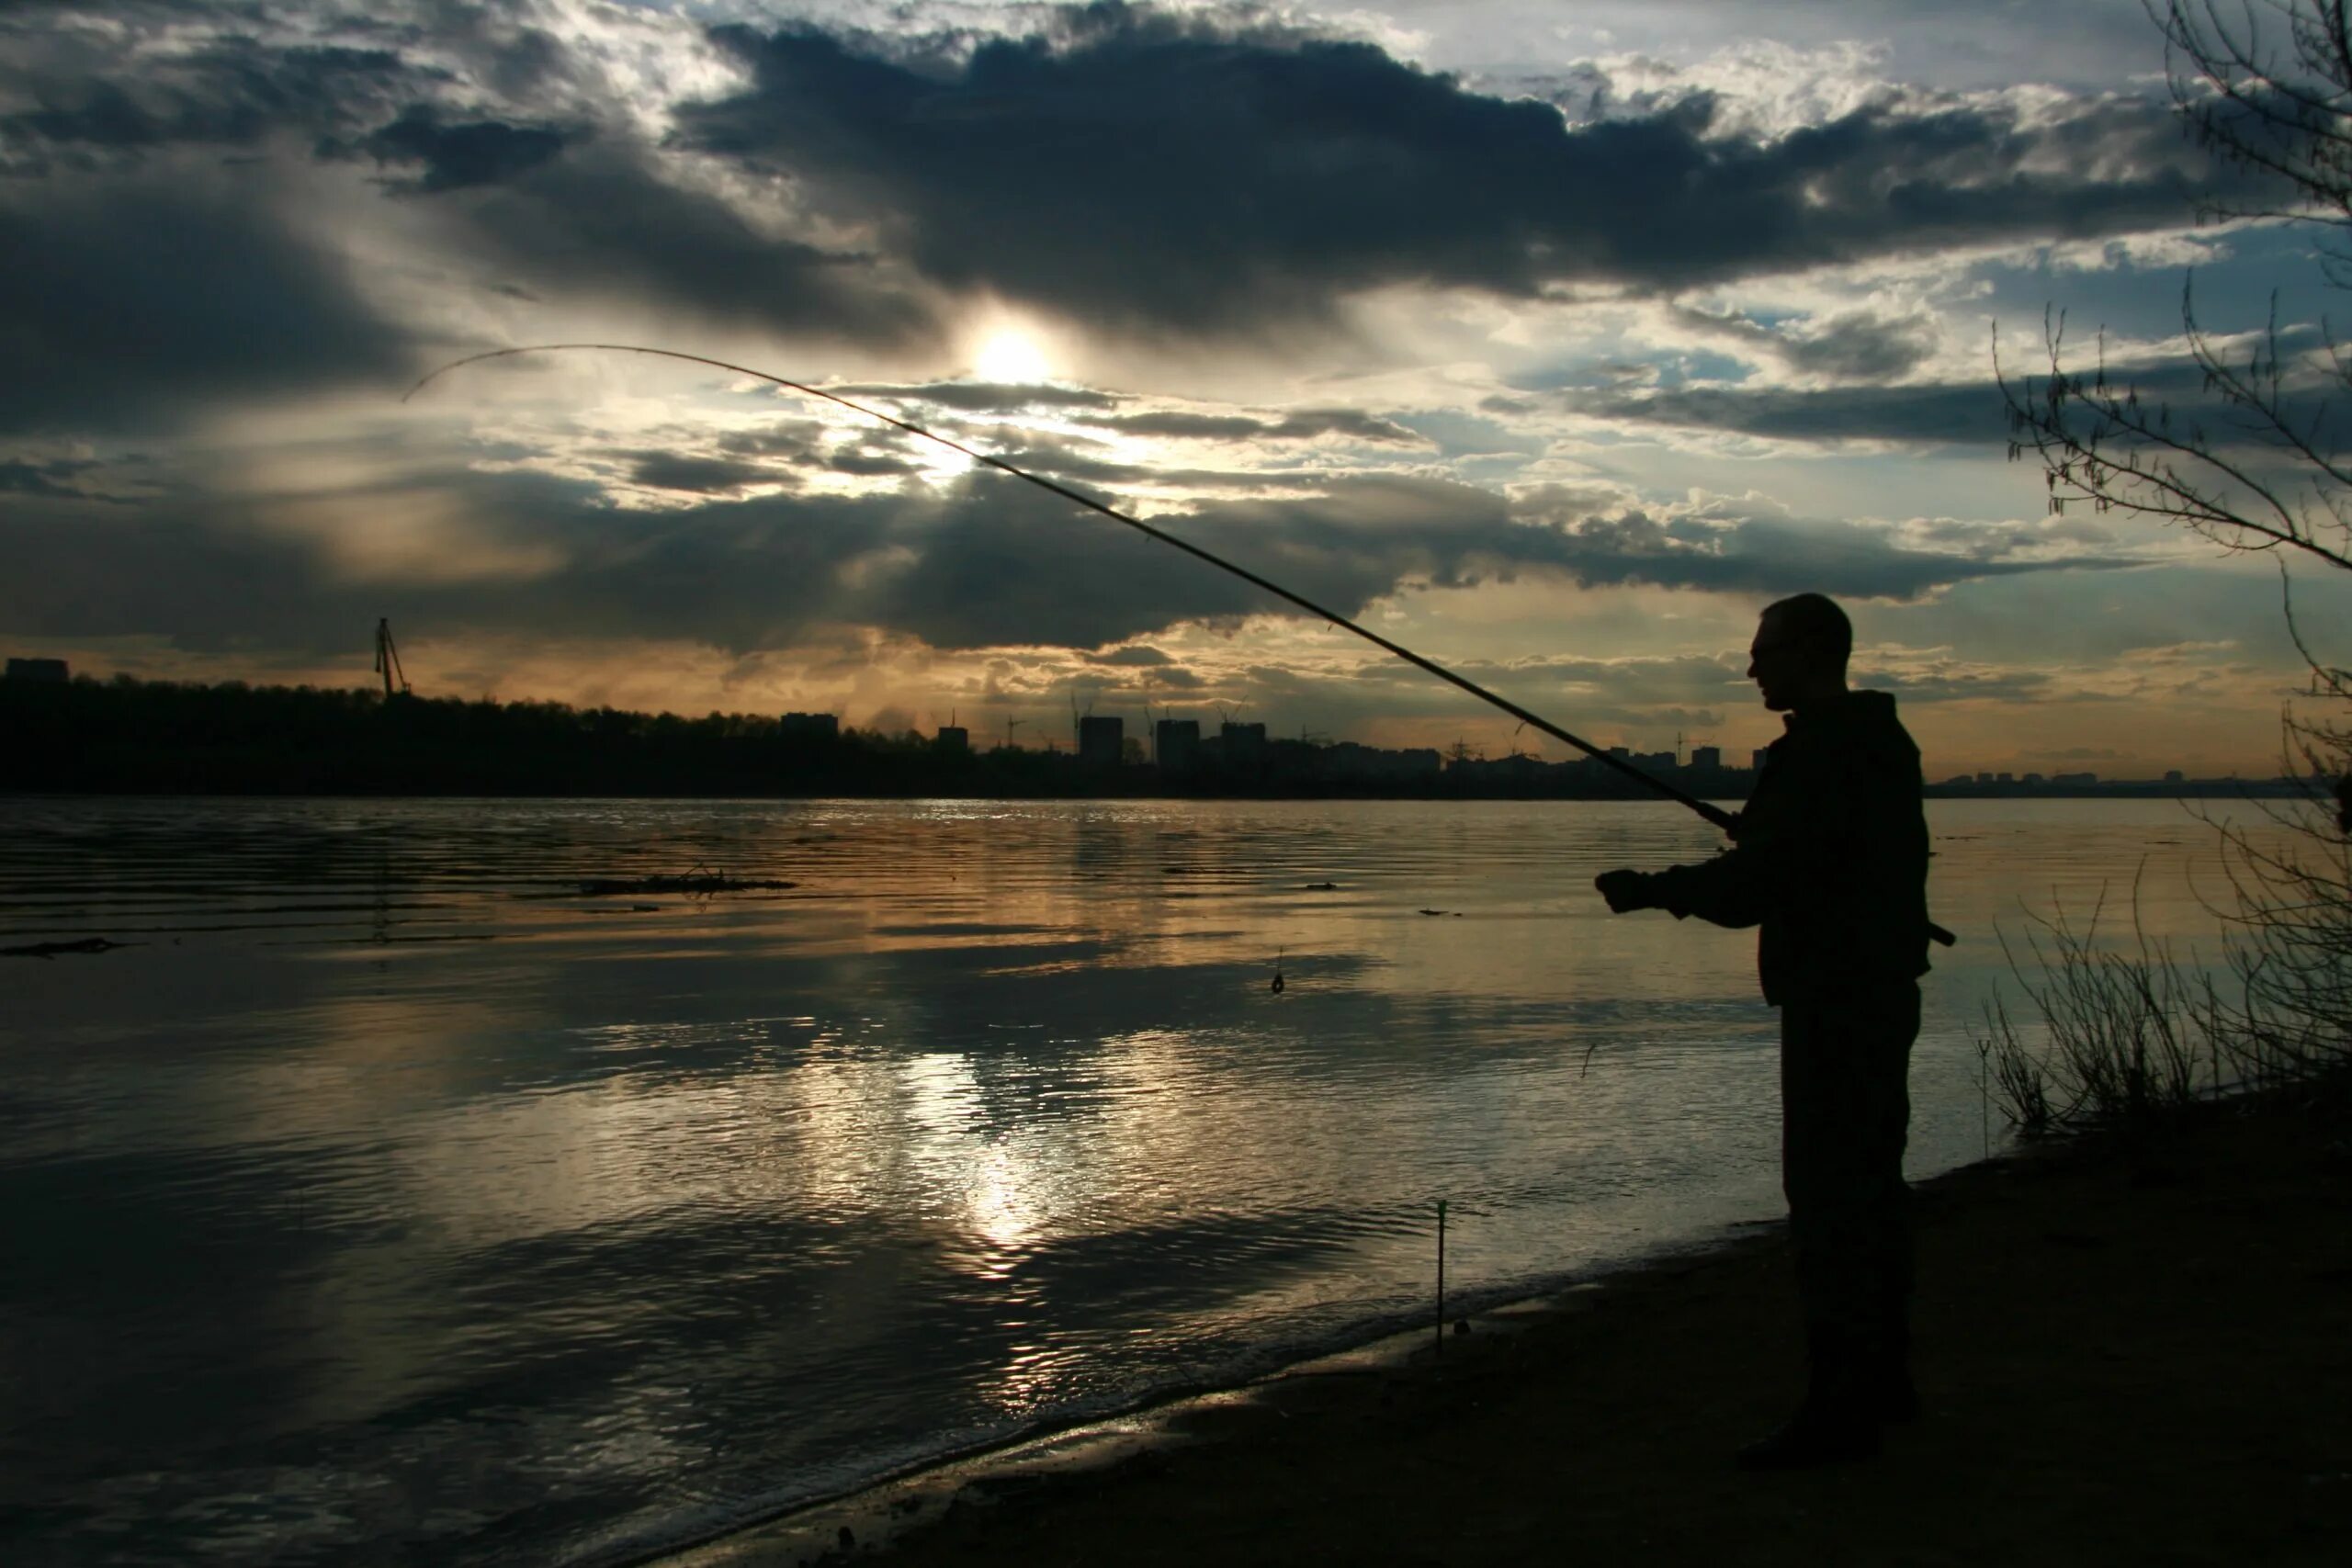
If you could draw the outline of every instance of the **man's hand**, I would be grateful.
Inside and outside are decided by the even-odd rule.
[[[1601,873],[1595,880],[1595,885],[1607,902],[1611,912],[1622,913],[1657,907],[1652,893],[1652,876],[1628,868]]]

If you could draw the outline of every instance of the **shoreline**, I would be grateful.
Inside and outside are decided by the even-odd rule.
[[[646,1560],[671,1568],[775,1568],[857,1558],[916,1568],[949,1563],[1283,1562],[1498,1562],[1574,1554],[1604,1562],[2338,1562],[2352,1547],[2352,1145],[2280,1102],[2242,1100],[2150,1145],[2105,1133],[2014,1151],[1916,1184],[1921,1257],[1918,1371],[1928,1415],[1869,1464],[1767,1477],[1734,1470],[1730,1452],[1787,1413],[1802,1382],[1783,1225],[1769,1221],[1544,1295],[1477,1308],[1436,1357],[1426,1325],[1295,1363],[1222,1391],[1189,1394],[924,1468]]]
[[[879,1461],[869,1478],[798,1500],[768,1504],[752,1498],[668,1531],[650,1531],[563,1556],[564,1568],[638,1568],[726,1562],[737,1543],[762,1537],[765,1562],[776,1552],[771,1536],[837,1546],[838,1526],[850,1525],[855,1540],[870,1547],[923,1521],[911,1517],[971,1489],[987,1494],[1055,1475],[1076,1474],[1194,1440],[1181,1429],[1193,1412],[1243,1402],[1285,1380],[1405,1369],[1450,1354],[1459,1360],[1469,1334],[1514,1333],[1533,1318],[1559,1310],[1580,1310],[1584,1295],[1649,1269],[1677,1268],[1758,1244],[1784,1228],[1784,1218],[1724,1221],[1713,1228],[1555,1275],[1447,1293],[1448,1351],[1437,1352],[1434,1311],[1411,1323],[1402,1312],[1364,1317],[1314,1337],[1270,1342],[1204,1371],[1092,1408],[1070,1407],[959,1447],[952,1441],[909,1458]]]

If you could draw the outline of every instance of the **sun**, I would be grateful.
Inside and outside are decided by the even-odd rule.
[[[1051,367],[1043,351],[1028,337],[1015,331],[1000,331],[985,341],[976,355],[975,373],[985,380],[1023,385],[1041,381],[1049,376]]]

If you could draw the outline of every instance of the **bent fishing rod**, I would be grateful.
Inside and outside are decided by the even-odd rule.
[[[1129,527],[1245,581],[1444,681],[1642,784],[1681,804],[1727,833],[1734,831],[1736,817],[1608,752],[1502,696],[1330,609],[1209,550],[1067,487],[912,423],[831,392],[743,366],[684,352],[633,344],[590,343],[564,343],[500,348],[464,356],[431,371],[401,396],[404,403],[435,379],[462,367],[494,359],[537,353],[592,350],[628,353],[682,361],[746,376],[839,406],[959,453],[977,463],[1012,476]]]

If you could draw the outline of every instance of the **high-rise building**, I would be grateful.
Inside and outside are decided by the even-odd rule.
[[[6,668],[6,679],[12,682],[58,683],[69,682],[70,674],[67,661],[61,659],[39,658],[8,658]]]
[[[1704,771],[1719,770],[1722,766],[1722,752],[1720,747],[1711,746],[1694,747],[1690,753],[1689,765],[1691,769]]]
[[[1081,764],[1096,767],[1116,767],[1121,761],[1124,739],[1124,720],[1117,716],[1089,716],[1080,718],[1079,729],[1079,752]]]
[[[1220,728],[1219,741],[1224,761],[1228,768],[1253,770],[1262,764],[1266,750],[1266,726],[1262,723],[1238,723],[1227,721]]]
[[[1156,723],[1155,737],[1157,763],[1161,772],[1179,773],[1196,771],[1200,761],[1200,728],[1197,720],[1161,719]]]
[[[960,726],[949,725],[940,727],[933,739],[933,746],[938,750],[951,752],[969,752],[969,728]]]
[[[802,739],[834,739],[839,736],[839,716],[831,713],[808,713],[792,712],[782,715],[778,727],[785,737]]]

